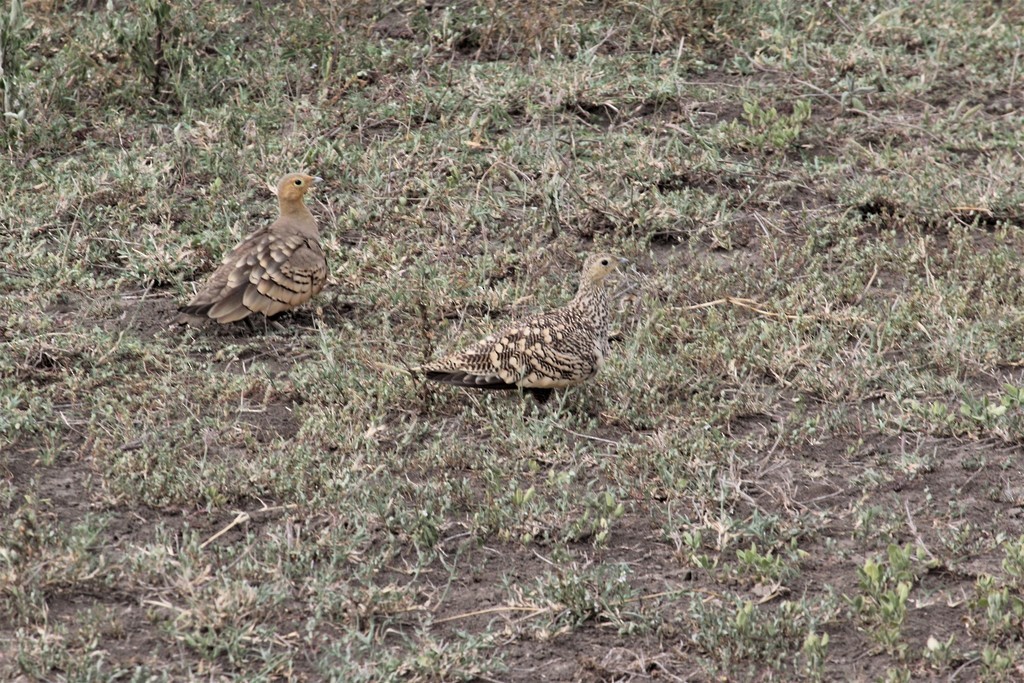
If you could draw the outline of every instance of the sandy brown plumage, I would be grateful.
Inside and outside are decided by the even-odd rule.
[[[322,289],[327,279],[327,262],[320,244],[317,224],[303,201],[304,196],[319,179],[305,174],[293,173],[280,178],[277,187],[280,215],[272,224],[252,234],[224,257],[222,263],[188,304],[181,307],[181,323],[200,318],[213,319],[222,324],[241,320],[255,312],[270,316],[292,309],[308,301]]]
[[[511,323],[468,348],[413,369],[433,381],[479,389],[510,390],[519,388],[533,395],[540,402],[547,401],[553,389],[580,384],[596,374],[609,353],[608,331],[609,311],[605,280],[616,268],[620,259],[608,254],[598,254],[589,257],[584,264],[577,294],[565,307]]]

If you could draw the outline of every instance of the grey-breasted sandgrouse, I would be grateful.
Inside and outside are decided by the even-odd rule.
[[[608,326],[610,309],[604,281],[616,268],[621,259],[609,254],[591,255],[585,262],[578,290],[571,302],[559,309],[511,323],[465,349],[413,369],[432,381],[478,389],[507,390],[522,389],[542,404],[549,398],[553,389],[576,385],[594,377],[609,354]]]
[[[241,320],[254,313],[261,313],[269,317],[294,308],[308,301],[324,287],[328,273],[326,259],[320,244],[318,228],[315,220],[303,201],[305,195],[320,178],[300,173],[292,173],[282,177],[276,184],[280,215],[272,224],[255,232],[227,254],[218,268],[188,304],[181,307],[180,322],[208,318],[223,324]]]

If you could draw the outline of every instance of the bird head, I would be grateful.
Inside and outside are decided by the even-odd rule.
[[[277,188],[277,194],[280,202],[286,201],[290,202],[299,201],[301,202],[306,193],[311,189],[313,185],[322,181],[321,178],[301,173],[292,173],[284,176],[278,181]]]
[[[628,260],[606,253],[590,255],[584,263],[582,274],[582,279],[587,282],[594,284],[601,284],[610,274],[614,272],[620,263],[626,263]]]

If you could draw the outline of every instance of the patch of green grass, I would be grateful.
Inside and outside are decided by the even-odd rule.
[[[813,605],[803,602],[782,601],[776,608],[760,608],[752,601],[734,598],[709,604],[698,600],[692,604],[689,625],[693,630],[690,639],[694,646],[708,655],[706,669],[709,674],[717,672],[743,676],[752,675],[757,668],[766,666],[782,675],[797,675],[803,672],[797,653],[802,651],[807,657],[806,666],[816,670],[827,651],[828,641],[816,634],[816,613],[827,613],[829,608],[827,604]]]

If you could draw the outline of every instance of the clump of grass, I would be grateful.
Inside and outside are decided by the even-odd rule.
[[[709,605],[700,600],[693,601],[687,626],[692,629],[689,639],[693,646],[709,654],[708,670],[737,675],[750,675],[760,666],[770,666],[772,670],[794,674],[800,671],[798,653],[802,651],[808,657],[807,664],[814,670],[820,670],[822,657],[827,650],[828,640],[818,634],[817,614],[828,611],[821,605],[814,605],[804,601],[783,601],[776,607],[760,606],[751,601],[735,597],[726,602],[716,601]]]
[[[25,47],[29,24],[24,12],[22,0],[12,0],[7,14],[0,13],[0,94],[2,94],[3,115],[2,130],[6,132],[8,138],[19,131],[25,124],[26,110],[22,97],[21,89],[27,55]]]

